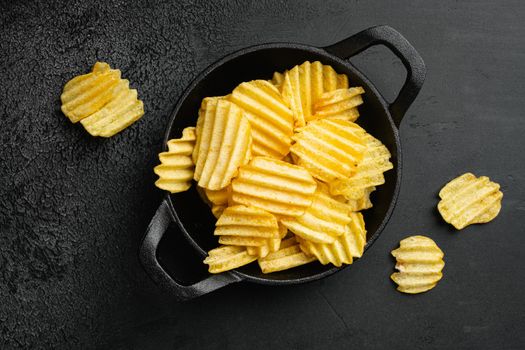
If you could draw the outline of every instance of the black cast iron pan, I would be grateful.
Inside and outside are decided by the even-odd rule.
[[[333,45],[321,48],[298,44],[284,43],[265,44],[242,49],[223,58],[206,69],[192,82],[174,108],[166,133],[164,144],[170,139],[180,137],[183,128],[195,125],[201,101],[204,97],[228,94],[241,82],[257,79],[270,79],[274,71],[281,72],[305,61],[319,61],[334,67],[337,72],[347,74],[351,86],[363,86],[366,92],[358,121],[366,130],[385,144],[392,154],[393,169],[385,174],[386,183],[371,195],[374,207],[364,212],[367,232],[367,249],[376,240],[388,221],[395,205],[399,189],[402,169],[401,152],[398,129],[404,115],[422,87],[426,71],[422,58],[402,35],[389,26],[377,26],[365,30]],[[201,199],[193,186],[189,191],[173,195],[167,194],[150,223],[140,248],[140,259],[145,269],[158,284],[168,289],[180,300],[190,299],[207,293],[231,283],[242,281],[273,285],[299,284],[323,278],[343,269],[313,263],[285,271],[264,275],[255,262],[251,264],[230,272],[210,276],[196,284],[185,286],[178,282],[172,273],[174,269],[169,247],[161,247],[161,240],[170,222],[177,222],[180,231],[169,234],[182,234],[204,259],[207,251],[217,246],[217,238],[213,236],[215,220],[208,207]],[[371,82],[346,59],[374,45],[383,45],[390,49],[403,63],[407,71],[406,80],[399,94],[393,103],[387,103]]]

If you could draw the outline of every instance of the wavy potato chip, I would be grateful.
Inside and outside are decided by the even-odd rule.
[[[493,182],[486,176],[477,177],[471,173],[466,173],[446,184],[439,193],[441,200],[438,204],[438,209],[441,215],[446,222],[452,224],[456,229],[460,230],[471,224],[482,223],[487,223],[494,219],[500,211],[503,194],[500,190],[499,184]]]
[[[273,215],[266,211],[258,208],[240,205],[227,207],[216,223],[216,228],[214,234],[218,236],[235,236],[246,237],[269,238],[279,238],[279,228],[277,220]],[[252,245],[263,245],[261,244],[249,244]]]
[[[365,194],[361,198],[357,199],[346,199],[345,197],[341,196],[336,196],[336,198],[341,197],[342,197],[344,202],[350,207],[351,211],[355,212],[365,210],[373,207],[373,203],[371,201],[370,196],[372,192],[376,190],[376,187],[369,187],[365,190]]]
[[[278,88],[280,87],[284,80],[284,74],[277,72],[275,72],[270,82]]]
[[[263,273],[268,273],[285,270],[291,268],[306,264],[316,260],[315,256],[309,256],[302,251],[299,245],[294,237],[282,240],[279,251],[269,253],[266,257],[257,259]]]
[[[362,215],[359,213],[350,213],[352,220],[350,224],[346,226],[345,231],[341,236],[337,237],[335,241],[331,244],[321,243],[317,243],[303,239],[298,236],[296,238],[299,243],[301,248],[304,252],[317,258],[321,264],[325,265],[331,263],[335,266],[339,267],[345,264],[352,264],[354,257],[361,257],[363,253],[366,242],[366,232]]]
[[[219,190],[229,185],[237,172],[239,166],[246,163],[248,159],[251,145],[251,128],[243,110],[231,102],[224,99],[214,98],[210,98],[203,100],[203,106],[199,113],[196,130],[197,138],[193,156],[195,163],[194,178],[201,187],[212,190]]]
[[[266,156],[281,159],[288,153],[292,142],[291,137],[293,133],[293,113],[283,99],[277,88],[267,81],[261,80],[255,80],[248,82],[242,83],[234,89],[229,99],[244,110],[246,116],[250,123],[253,140],[252,151],[254,156]]]
[[[378,140],[368,133],[365,136],[366,149],[364,153],[363,158],[356,167],[355,173],[352,177],[345,179],[338,179],[330,183],[330,192],[335,195],[341,195],[350,200],[358,200],[366,196],[370,188],[384,184],[385,180],[383,173],[393,168],[393,164],[389,160],[391,155],[388,149]]]
[[[346,89],[338,89],[324,93],[316,100],[314,107],[314,114],[311,119],[316,120],[314,119],[334,118],[348,120],[353,122],[359,117],[359,113],[357,107],[363,103],[362,95],[366,91],[361,87],[353,87]]]
[[[216,224],[216,229],[214,234],[219,236],[219,243],[227,245],[243,246],[247,247],[248,254],[263,257],[267,255],[270,251],[275,251],[279,249],[281,238],[281,231],[275,217],[271,214],[263,210],[251,207],[242,206],[237,206],[227,207],[219,218]]]
[[[432,239],[424,236],[411,236],[400,241],[400,247],[392,251],[392,255],[396,258],[397,262],[395,267],[399,272],[391,274],[391,279],[398,284],[397,290],[404,293],[415,294],[425,292],[435,287],[437,283],[442,277],[442,270],[445,264],[443,260],[443,253]]]
[[[193,177],[193,173],[194,165],[191,156],[196,138],[194,127],[188,127],[183,130],[181,139],[172,139],[168,141],[168,151],[159,154],[159,159],[161,164],[155,167],[154,172],[160,177],[154,184],[159,188],[174,193],[186,191],[191,187],[191,181]]]
[[[331,66],[323,65],[318,61],[311,63],[307,61],[302,64],[294,67],[284,73],[284,78],[280,84],[281,93],[290,106],[293,112],[295,123],[295,127],[304,127],[314,114],[314,105],[317,101],[324,93],[338,89],[344,89],[348,88],[348,77],[344,74],[337,74]]]
[[[301,216],[311,204],[317,185],[306,169],[278,160],[266,157],[254,157],[248,165],[240,167],[238,175],[232,182],[232,202],[249,206],[257,207],[278,215],[295,216]]]
[[[214,205],[223,205],[227,206],[229,202],[229,199],[231,195],[231,185],[227,185],[229,186],[223,188],[219,190],[214,190],[204,189],[204,193],[205,193],[207,199]]]
[[[211,209],[212,214],[218,219],[222,214],[227,207],[228,206],[222,205],[218,205],[212,204]]]
[[[250,255],[255,255],[260,258],[267,256],[271,252],[275,252],[279,250],[282,239],[284,239],[288,232],[288,229],[283,225],[279,223],[279,238],[266,239],[265,244],[260,246],[247,246],[247,250]]]
[[[349,206],[333,198],[328,194],[318,185],[319,188],[315,192],[311,206],[307,208],[303,215],[296,217],[285,217],[281,218],[280,222],[296,235],[302,239],[318,243],[331,243],[335,242],[337,238],[345,233],[346,227],[351,221]]]
[[[220,246],[220,247],[213,249],[208,252],[208,256],[204,260],[205,264],[209,265],[209,273],[219,273],[234,269],[248,264],[256,260],[257,257],[248,254],[245,247],[233,246]]]
[[[110,137],[121,131],[142,117],[144,110],[143,102],[138,99],[137,91],[129,88],[129,81],[120,78],[121,72],[117,69],[111,69],[107,63],[96,62],[91,73],[75,77],[65,85],[61,97],[63,113],[74,123],[79,121],[92,136]]]
[[[305,168],[315,177],[320,180],[328,183],[340,179],[348,180],[357,171],[357,167],[364,155],[366,148],[366,132],[359,126],[355,123],[343,120],[333,119],[322,119],[309,122],[308,125],[300,129],[294,136],[295,143],[290,150],[293,155],[297,157],[296,164]]]

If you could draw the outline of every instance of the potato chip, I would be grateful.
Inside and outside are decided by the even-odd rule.
[[[61,98],[62,104],[61,108],[63,113],[74,123],[75,123],[91,115],[99,110],[110,101],[114,98],[113,88],[120,82],[121,71],[110,69],[109,64],[102,62],[97,62],[94,66],[91,73],[75,77],[65,84]]]
[[[389,160],[391,155],[388,149],[378,140],[369,134],[365,134],[366,149],[363,158],[357,166],[355,173],[352,177],[345,179],[339,179],[330,183],[330,192],[335,195],[342,195],[351,200],[357,200],[366,196],[368,189],[385,183],[384,172],[393,168],[393,164]]]
[[[330,244],[322,243],[317,243],[303,239],[298,236],[296,238],[299,243],[302,250],[306,253],[314,256],[324,265],[331,263],[335,266],[339,267],[343,264],[352,264],[354,257],[361,257],[363,253],[366,240],[366,231],[364,225],[364,221],[360,213],[351,213],[352,220],[350,224],[346,226],[344,234],[336,238],[334,242]]]
[[[264,210],[257,208],[240,205],[227,207],[216,223],[216,228],[214,234],[218,236],[238,236],[247,237],[270,238],[279,238],[279,229],[277,219],[271,214]]]
[[[303,215],[297,217],[281,218],[280,222],[296,235],[306,240],[318,243],[332,243],[336,241],[336,238],[344,234],[347,226],[351,220],[349,215],[350,211],[348,205],[333,198],[323,190],[321,185],[314,194],[312,205],[307,208]]]
[[[361,127],[354,123],[348,121],[336,119],[322,119],[310,122],[296,133],[293,138],[296,142],[291,148],[291,153],[297,157],[297,165],[302,166],[308,170],[313,176],[325,182],[331,182],[337,179],[342,179],[347,180],[356,172],[357,166],[363,157],[366,149],[366,133]]]
[[[370,199],[370,194],[377,189],[375,188],[377,187],[370,187],[366,188],[365,193],[361,198],[357,199],[346,199],[344,200],[348,206],[349,206],[350,210],[355,212],[372,208],[373,205]]]
[[[138,95],[137,90],[129,88],[129,80],[121,80],[113,89],[113,99],[98,111],[85,118],[80,121],[86,130],[93,136],[109,137],[114,135],[126,128],[139,119],[144,113],[144,106],[142,101],[138,100]]]
[[[348,89],[339,89],[324,93],[316,100],[314,107],[314,114],[311,119],[315,119],[334,118],[354,121],[358,118],[359,114],[357,107],[363,103],[362,94],[366,91],[361,87],[353,87]]]
[[[263,273],[268,273],[285,270],[291,268],[306,264],[316,260],[315,256],[309,256],[300,249],[299,245],[294,237],[281,241],[281,245],[279,250],[273,253],[269,253],[266,257],[258,259],[259,265]]]
[[[251,146],[251,128],[243,110],[234,104],[224,99],[214,98],[205,100],[198,119],[196,128],[197,138],[194,152],[195,166],[194,178],[201,187],[212,190],[219,190],[229,185],[233,177],[237,173],[238,167],[247,161],[247,156]]]
[[[255,261],[257,257],[249,255],[244,247],[234,246],[220,246],[220,247],[213,249],[208,252],[208,257],[205,258],[204,263],[209,265],[209,273],[219,273],[237,268]]]
[[[250,122],[253,141],[252,151],[254,156],[267,156],[279,159],[283,158],[289,151],[291,144],[291,137],[293,133],[293,113],[283,99],[277,88],[267,81],[261,80],[254,80],[254,81],[242,83],[234,89],[231,95],[230,100],[243,109],[247,118]]]
[[[154,184],[159,188],[174,193],[186,191],[191,187],[191,181],[193,176],[194,165],[191,156],[196,138],[194,127],[188,127],[183,130],[181,139],[172,139],[168,141],[168,151],[160,153],[159,157],[161,164],[155,167],[154,172],[160,177]]]
[[[277,72],[275,72],[270,82],[278,88],[280,87],[283,82],[284,78],[284,74]]]
[[[249,164],[241,167],[238,175],[232,182],[232,202],[257,207],[278,215],[295,216],[300,216],[311,205],[314,193],[317,185],[308,171],[303,168],[278,160],[266,157],[254,157]]]
[[[222,205],[218,205],[212,204],[211,209],[213,215],[218,219],[222,214],[227,207],[228,206]]]
[[[397,261],[395,268],[399,271],[391,275],[391,279],[398,284],[397,290],[404,293],[414,294],[427,291],[435,287],[437,283],[442,277],[442,270],[445,264],[443,260],[443,253],[432,239],[424,236],[411,236],[400,241],[400,247],[392,252]]]
[[[311,120],[314,113],[314,105],[317,101],[324,93],[338,89],[344,89],[348,88],[348,78],[345,74],[338,75],[331,66],[323,65],[318,61],[311,63],[307,61],[302,64],[294,67],[288,71],[284,73],[284,78],[280,85],[281,92],[284,98],[288,103],[293,112],[295,123],[295,127],[301,127],[305,126],[307,121]]]
[[[129,81],[120,78],[121,72],[117,69],[111,69],[107,63],[96,62],[91,73],[75,77],[65,85],[61,97],[63,113],[74,123],[80,121],[86,130],[94,136],[110,137],[123,130],[141,117],[144,113],[143,102],[137,99],[137,91],[129,88]]]
[[[503,194],[500,190],[499,184],[493,182],[486,176],[477,177],[470,173],[466,173],[446,184],[439,193],[441,200],[438,204],[438,209],[441,215],[446,222],[452,224],[456,229],[460,230],[471,224],[490,222],[497,216],[501,208],[501,203]]]
[[[223,188],[223,189],[218,190],[214,190],[204,189],[204,192],[208,200],[213,204],[218,206],[223,205],[227,206],[229,202],[229,199],[231,195],[231,185],[227,185],[229,186]]]
[[[277,220],[273,215],[263,210],[251,207],[241,206],[229,207],[225,209],[216,224],[215,235],[219,235],[219,243],[221,244],[247,247],[248,254],[260,257],[264,257],[271,251],[275,251],[279,249],[281,238],[281,230],[278,225]]]
[[[267,256],[271,252],[275,252],[279,250],[282,238],[283,240],[288,233],[288,229],[283,225],[279,223],[279,238],[266,239],[265,244],[260,246],[247,246],[247,250],[250,255],[255,255],[261,258]]]

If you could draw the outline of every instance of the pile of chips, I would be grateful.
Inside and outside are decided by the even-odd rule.
[[[276,72],[271,81],[257,80],[241,83],[227,96],[205,98],[202,102],[196,126],[184,129],[182,138],[168,141],[168,151],[159,155],[161,164],[154,169],[159,176],[157,187],[176,193],[187,190],[191,185],[191,178],[196,181],[199,191],[208,203],[217,220],[214,235],[218,237],[219,247],[210,251],[205,261],[211,273],[218,273],[239,267],[257,260],[263,274],[284,270],[314,261],[339,266],[352,263],[354,258],[361,257],[366,243],[366,229],[361,211],[371,207],[370,193],[385,182],[383,172],[393,168],[388,149],[355,122],[359,115],[357,107],[363,103],[364,88],[349,86],[348,77],[319,62],[305,62],[283,73]]]

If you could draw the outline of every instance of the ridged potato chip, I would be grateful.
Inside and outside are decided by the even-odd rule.
[[[295,127],[304,127],[314,114],[314,105],[323,93],[339,89],[344,89],[348,88],[348,79],[346,75],[342,74],[337,74],[331,66],[323,65],[318,61],[311,63],[307,61],[302,64],[294,67],[284,73],[284,78],[280,85],[281,93],[290,106],[293,112],[295,123]]]
[[[359,113],[357,107],[363,103],[362,95],[366,91],[361,87],[353,87],[346,89],[339,89],[324,93],[317,100],[314,105],[314,114],[311,119],[315,119],[334,118],[354,121],[359,117]]]
[[[342,195],[351,200],[357,200],[366,196],[368,189],[372,187],[384,184],[385,180],[383,173],[393,168],[393,164],[389,160],[391,155],[388,149],[378,140],[368,133],[365,136],[366,149],[364,153],[363,158],[356,167],[355,173],[352,177],[345,179],[339,179],[330,183],[330,192],[335,195]]]
[[[117,69],[111,69],[107,63],[97,62],[90,73],[76,77],[66,83],[61,97],[63,113],[74,123],[79,121],[90,134],[94,136],[110,137],[121,131],[139,119],[144,113],[143,101],[138,100],[137,91],[129,88],[129,81],[120,78],[121,72]]]
[[[317,243],[303,239],[298,236],[296,238],[299,243],[302,250],[309,255],[313,255],[318,259],[321,264],[325,265],[331,263],[335,266],[339,267],[343,264],[352,264],[354,257],[361,257],[363,253],[366,242],[366,232],[362,215],[359,213],[349,213],[352,220],[345,228],[345,232],[340,236],[331,244]]]
[[[214,98],[209,98],[204,101],[199,116],[196,129],[197,137],[194,153],[195,167],[194,178],[201,187],[212,190],[219,190],[229,185],[237,172],[239,166],[247,162],[251,146],[251,128],[243,110],[233,103],[224,99]]]
[[[377,189],[375,188],[377,187],[370,187],[366,188],[365,193],[361,198],[357,199],[345,199],[346,204],[350,207],[350,210],[355,212],[368,209],[372,207],[373,205],[370,199],[370,194]]]
[[[275,252],[279,250],[282,238],[283,240],[288,233],[288,229],[283,225],[279,223],[279,238],[266,239],[265,244],[260,246],[247,246],[247,250],[250,255],[255,255],[261,258],[267,256],[271,252]]]
[[[397,290],[404,293],[415,294],[425,292],[435,287],[437,283],[442,277],[442,270],[445,264],[443,260],[444,254],[432,239],[424,236],[411,236],[400,241],[400,247],[392,251],[392,255],[396,258],[397,262],[395,268],[400,272],[392,273],[391,278],[398,286]]]
[[[227,207],[228,206],[222,205],[218,205],[212,204],[211,209],[212,214],[218,219],[222,214]]]
[[[315,256],[309,256],[302,251],[294,236],[288,239],[283,240],[278,251],[268,254],[266,257],[258,259],[259,265],[263,273],[268,273],[285,270],[291,268],[306,264],[316,260]]]
[[[248,254],[245,247],[235,246],[220,246],[220,247],[210,250],[204,261],[205,264],[209,265],[208,271],[211,273],[219,273],[234,269],[248,264],[258,259],[257,257]]]
[[[217,205],[223,205],[227,206],[229,202],[229,199],[231,195],[231,185],[227,185],[229,186],[223,188],[219,190],[214,190],[204,189],[204,192],[207,198],[212,204]]]
[[[446,184],[439,193],[441,200],[438,204],[438,209],[441,215],[446,222],[452,224],[456,229],[460,230],[471,224],[482,223],[487,223],[494,219],[500,211],[503,194],[500,190],[499,184],[493,182],[486,176],[477,177],[471,173],[466,173]]]
[[[346,227],[351,221],[349,206],[333,198],[319,187],[314,194],[312,205],[306,209],[303,215],[297,217],[281,218],[280,222],[296,235],[306,240],[318,243],[331,243],[335,242],[337,238],[345,233]]]
[[[278,160],[266,157],[254,157],[248,165],[240,167],[238,175],[232,182],[232,202],[260,208],[272,213],[280,215],[293,216],[301,216],[311,204],[317,185],[312,177],[306,169]]]
[[[280,87],[284,80],[284,74],[277,72],[275,72],[270,82],[278,88]]]
[[[250,123],[253,140],[252,151],[254,156],[267,156],[282,159],[289,151],[292,142],[291,137],[293,133],[293,116],[292,112],[288,106],[283,100],[279,90],[269,82],[262,80],[255,80],[248,82],[242,83],[234,89],[229,99],[244,110],[246,116]]]
[[[194,165],[191,156],[196,138],[194,127],[188,127],[183,130],[181,139],[172,139],[168,141],[168,151],[160,153],[159,157],[161,164],[155,167],[154,172],[160,177],[154,184],[159,188],[174,193],[186,191],[191,187],[191,181],[193,176]]]
[[[218,236],[234,236],[255,238],[279,238],[279,228],[277,220],[273,215],[264,210],[257,208],[240,205],[227,207],[216,223],[216,228],[214,234]],[[261,244],[242,244],[245,245],[263,245]]]
[[[300,129],[294,136],[295,143],[291,148],[290,152],[298,158],[296,164],[305,168],[316,178],[328,183],[340,179],[348,180],[356,171],[358,164],[363,158],[366,148],[366,133],[361,127],[352,122],[336,119],[322,119],[309,122],[308,125]]]

